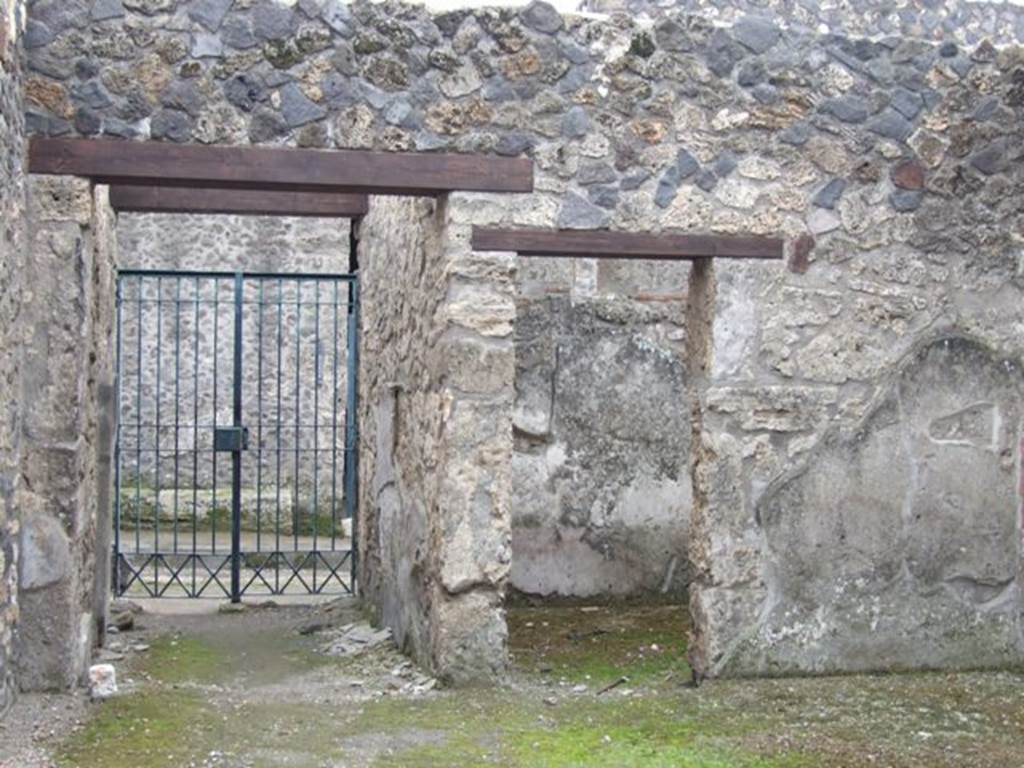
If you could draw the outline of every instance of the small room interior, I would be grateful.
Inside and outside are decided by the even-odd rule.
[[[684,656],[688,629],[687,586],[690,572],[687,547],[692,498],[690,474],[691,421],[686,327],[689,262],[518,257],[516,281],[514,449],[512,464],[511,564],[507,608],[510,653],[515,667],[556,680],[599,688],[653,675],[690,679]]]

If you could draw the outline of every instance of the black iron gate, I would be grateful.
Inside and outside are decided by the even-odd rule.
[[[227,597],[237,602],[243,594],[353,593],[356,566],[358,303],[357,276],[123,270],[119,273],[117,288],[118,421],[116,442],[113,577],[114,593],[156,597]]]

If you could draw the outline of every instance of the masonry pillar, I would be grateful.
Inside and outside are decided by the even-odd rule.
[[[360,524],[363,591],[383,623],[392,628],[399,643],[444,680],[457,684],[495,680],[503,675],[507,667],[506,628],[502,605],[510,561],[509,507],[514,371],[512,328],[515,311],[511,254],[473,254],[468,240],[474,202],[454,195],[440,201],[374,199],[361,228],[359,258],[363,283],[360,380],[361,468]]]
[[[109,464],[101,469],[100,458],[109,454],[110,425],[103,426],[101,401],[110,397],[113,381],[113,345],[112,330],[114,263],[112,217],[104,188],[94,188],[88,180],[66,177],[29,177],[29,222],[28,269],[31,273],[21,325],[25,350],[21,378],[24,414],[21,466],[22,483],[15,498],[20,520],[19,596],[21,619],[15,647],[19,686],[24,690],[56,690],[70,688],[82,679],[97,638],[97,608],[105,599],[97,594],[97,572],[108,568],[109,553],[97,543],[109,526]]]

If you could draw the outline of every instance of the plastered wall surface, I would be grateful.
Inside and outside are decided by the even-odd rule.
[[[594,267],[583,262],[518,259],[515,339],[516,363],[514,430],[511,587],[528,594],[561,597],[637,596],[681,599],[688,581],[687,537],[692,501],[690,473],[691,434],[685,324],[688,265],[604,261]]]
[[[1021,658],[1019,432],[1013,383],[1002,374],[1020,362],[1020,146],[1024,57],[1012,31],[1020,10],[1000,4],[989,27],[970,5],[943,4],[929,10],[946,20],[962,7],[973,20],[949,34],[942,23],[900,21],[901,33],[831,34],[812,25],[787,26],[742,7],[713,19],[679,10],[598,18],[562,17],[547,5],[439,14],[397,4],[175,2],[37,2],[28,31],[27,123],[33,132],[179,141],[463,151],[531,156],[537,165],[535,194],[454,196],[445,209],[443,251],[468,265],[474,286],[436,295],[454,321],[487,317],[473,332],[504,341],[515,316],[515,301],[490,267],[497,254],[467,255],[470,224],[782,235],[788,242],[786,264],[725,263],[690,273],[685,322],[693,484],[689,555],[697,672],[712,675],[907,667],[1005,664]],[[476,535],[504,535],[500,494],[477,495],[483,450],[474,439],[440,443],[450,478],[467,462],[447,501],[422,516],[436,567],[418,582],[443,584],[448,599],[431,602],[433,657],[444,628],[478,625],[500,646],[501,549],[479,544]],[[971,465],[991,487],[947,489],[941,467]],[[512,466],[511,439],[503,436],[492,467]],[[464,652],[465,668],[492,669],[501,662]],[[487,553],[494,573],[459,552]],[[420,326],[395,331],[395,338],[422,338]],[[578,274],[598,275],[595,263],[581,260]],[[947,565],[923,568],[924,552]],[[457,414],[484,407],[471,397]],[[1001,545],[979,545],[993,530]]]

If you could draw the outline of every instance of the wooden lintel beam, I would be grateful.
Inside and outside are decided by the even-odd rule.
[[[135,184],[196,188],[205,187],[267,190],[434,196],[454,191],[505,192],[531,192],[533,188],[533,163],[528,159],[479,155],[403,152],[394,153],[353,150],[328,150],[190,145],[122,140],[34,138],[30,141],[29,166],[30,173],[83,176],[105,184]]]
[[[115,185],[110,187],[110,201],[113,208],[120,212],[223,214],[293,216],[304,217],[349,218],[364,216],[368,210],[368,199],[366,195],[340,193],[276,191],[146,186],[142,185]]]
[[[705,258],[757,259],[783,259],[784,241],[779,238],[748,236],[685,235],[671,234],[642,234],[606,231],[567,230],[504,229],[473,227],[471,243],[474,250],[487,251],[513,251],[523,256],[669,260],[691,260]]]

